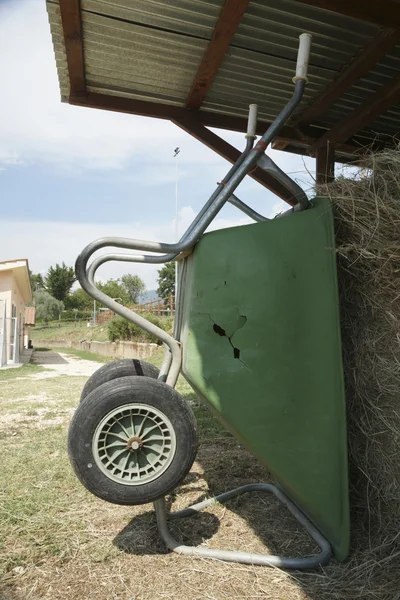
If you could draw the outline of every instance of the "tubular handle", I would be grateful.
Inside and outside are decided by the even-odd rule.
[[[258,105],[256,104],[250,104],[249,107],[248,121],[247,128],[247,133],[245,137],[247,139],[255,139],[256,137],[257,117],[258,109]]]
[[[304,33],[299,36],[300,41],[297,58],[296,73],[295,77],[293,78],[293,82],[300,80],[308,81],[308,69],[310,54],[311,47],[312,35],[308,33]]]

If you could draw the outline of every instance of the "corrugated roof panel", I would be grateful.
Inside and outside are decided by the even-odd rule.
[[[298,39],[299,34],[306,32],[313,34],[313,40],[311,64],[328,69],[338,70],[352,58],[377,32],[380,28],[375,25],[330,13],[328,21],[326,11],[301,4],[292,0],[268,0],[268,2],[252,0],[232,41],[232,45],[241,47],[268,55],[284,57],[295,62],[297,57]]]
[[[398,78],[400,74],[400,46],[397,46],[390,55],[386,57],[379,63],[367,75],[357,82],[344,94],[335,102],[330,107],[317,122],[328,129],[330,127],[351,115],[351,112],[372,99],[382,88],[385,85],[394,79]],[[378,119],[365,128],[365,134],[369,137],[376,137],[376,132],[388,133],[390,129],[393,136],[400,131],[400,113],[396,107],[392,107],[390,111],[381,115]]]
[[[81,0],[81,8],[86,86],[86,90],[121,97],[145,99],[180,106],[184,104],[221,11],[224,0]],[[309,84],[297,113],[313,101],[373,38],[379,30],[378,26],[300,3],[295,0],[251,0],[240,25],[203,104],[201,109],[241,116],[247,115],[248,103],[258,102],[260,119],[272,120],[291,96],[293,89],[292,79],[295,69],[299,34],[305,31],[313,34]],[[369,73],[358,81],[312,125],[322,133],[344,119],[400,73],[400,44]],[[62,97],[66,99],[69,93],[69,79],[58,0],[48,0],[47,4]],[[396,133],[400,122],[400,106],[395,106],[356,136],[363,142],[374,139],[375,130]]]
[[[169,31],[157,30],[83,11],[82,16],[82,25],[85,53],[85,71],[87,84],[91,87],[101,88],[103,93],[120,90],[130,94],[134,97],[144,96],[148,99],[159,100],[165,102],[184,104],[207,44],[206,40],[189,38]]]
[[[226,110],[231,113],[231,108],[235,106],[242,116],[247,114],[249,103],[258,103],[260,117],[271,119],[275,117],[294,92],[292,79],[295,69],[295,63],[287,59],[274,56],[267,56],[231,46],[210,89],[203,106],[211,110],[215,110],[218,104],[218,112]],[[319,89],[324,88],[330,80],[331,72],[320,68],[312,68],[310,76],[310,82],[306,89],[300,109],[308,103],[317,94]]]
[[[351,61],[380,29],[375,25],[334,14],[327,20],[325,11],[306,6],[290,0],[269,0],[265,3],[258,0],[252,0],[233,39],[230,47],[213,82],[203,107],[224,112],[246,114],[248,103],[255,102],[259,104],[260,117],[273,119],[291,95],[293,88],[292,79],[297,58],[298,36],[303,32],[310,32],[313,36],[312,53],[309,72],[310,81],[301,104],[297,110],[296,115],[315,97],[328,86],[339,70]],[[367,82],[367,86],[366,96],[371,86]]]
[[[106,16],[157,29],[179,33],[185,36],[193,36],[209,40],[217,21],[223,4],[223,0],[119,0],[115,3],[111,0],[81,0],[81,9],[84,11]]]
[[[50,29],[52,36],[57,69],[60,89],[61,99],[63,102],[67,102],[70,92],[70,83],[66,55],[62,25],[58,1],[53,1],[51,2],[47,2],[47,7],[48,17],[50,25]]]

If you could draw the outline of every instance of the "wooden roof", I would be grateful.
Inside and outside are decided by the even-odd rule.
[[[313,34],[310,81],[301,105],[273,143],[274,148],[314,156],[322,148],[338,161],[348,162],[372,145],[377,148],[393,142],[400,129],[400,3],[394,0],[211,0],[48,0],[47,4],[56,57],[62,99],[72,104],[170,120],[232,162],[237,158],[239,152],[208,128],[213,127],[245,132],[248,103],[259,104],[259,133],[263,133],[291,95],[299,34],[305,31]],[[258,168],[251,176],[289,202],[287,191]]]

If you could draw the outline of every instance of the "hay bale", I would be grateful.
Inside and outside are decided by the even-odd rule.
[[[318,194],[330,197],[334,206],[344,365],[348,418],[349,456],[352,521],[352,556],[346,565],[335,567],[327,573],[331,577],[320,586],[321,598],[326,584],[330,586],[329,598],[400,598],[400,298],[400,149],[368,155],[364,161],[362,175],[337,179],[333,184],[319,187]]]

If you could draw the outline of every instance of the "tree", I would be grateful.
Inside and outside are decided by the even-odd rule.
[[[36,319],[46,321],[58,319],[60,314],[64,308],[64,304],[60,301],[51,296],[46,290],[41,290],[34,293],[34,299],[36,311]]]
[[[45,288],[45,283],[43,278],[41,274],[39,273],[35,274],[30,271],[29,272],[30,276],[30,280],[32,292],[33,292],[46,289]]]
[[[137,275],[127,274],[121,277],[121,283],[127,294],[131,303],[138,304],[140,295],[146,291],[146,287],[142,279]]]
[[[93,310],[93,300],[83,289],[79,287],[66,297],[64,302],[66,309],[77,309],[81,311],[89,310]]]
[[[95,285],[97,285],[98,289],[113,299],[118,299],[120,303],[125,305],[129,303],[129,297],[124,286],[116,279],[111,279],[104,283],[99,282]]]
[[[50,295],[60,301],[64,301],[71,289],[73,284],[76,280],[74,269],[71,267],[67,267],[63,262],[61,266],[57,264],[55,267],[50,267],[46,277],[46,288]]]
[[[158,271],[158,287],[157,292],[160,297],[167,301],[168,301],[171,296],[175,296],[175,262],[168,262],[163,268]]]

